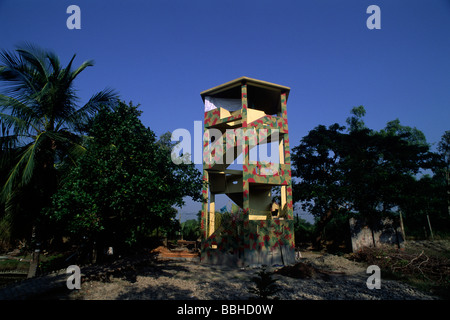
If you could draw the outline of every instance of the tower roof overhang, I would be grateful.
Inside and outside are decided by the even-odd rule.
[[[207,90],[200,93],[200,94],[204,103],[206,95],[218,98],[239,99],[241,98],[241,85],[246,84],[247,86],[247,98],[254,104],[255,108],[265,111],[268,114],[274,114],[280,111],[280,95],[285,92],[286,96],[286,102],[289,96],[290,88],[288,87],[243,76]]]
[[[217,86],[206,90],[200,93],[203,100],[205,99],[205,96],[214,96],[219,94],[223,92],[240,86],[245,83],[250,86],[253,86],[268,90],[275,91],[279,91],[280,93],[285,92],[287,98],[291,89],[288,87],[272,83],[244,76],[233,80]]]

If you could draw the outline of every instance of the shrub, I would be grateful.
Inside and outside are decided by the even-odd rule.
[[[254,284],[254,286],[248,289],[249,292],[256,295],[258,299],[262,299],[266,300],[270,297],[274,295],[281,290],[276,283],[276,279],[272,278],[273,273],[266,270],[268,266],[263,265],[257,273],[257,276],[252,277],[251,279]],[[275,299],[279,299],[276,296]]]

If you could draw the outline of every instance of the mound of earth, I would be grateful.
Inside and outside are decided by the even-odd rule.
[[[179,248],[171,250],[166,247],[162,246],[159,246],[151,251],[152,254],[157,254],[159,258],[185,258],[189,259],[194,258],[196,258],[200,255],[196,252],[192,252],[186,248]]]

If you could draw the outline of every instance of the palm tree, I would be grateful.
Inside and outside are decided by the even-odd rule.
[[[106,89],[93,95],[85,105],[78,107],[79,99],[74,88],[74,80],[86,68],[94,65],[93,61],[85,61],[77,68],[73,70],[72,65],[76,55],[73,56],[66,67],[62,67],[59,59],[55,53],[30,44],[26,44],[17,48],[14,53],[4,50],[0,52],[0,88],[0,119],[2,130],[0,144],[1,166],[9,165],[8,174],[2,181],[1,200],[8,205],[13,203],[18,190],[25,188],[30,192],[29,186],[33,185],[37,194],[38,202],[35,207],[38,210],[49,203],[51,195],[55,192],[57,185],[57,168],[69,164],[74,164],[76,160],[84,151],[82,131],[102,105],[106,105],[117,100],[118,96],[112,89]]]

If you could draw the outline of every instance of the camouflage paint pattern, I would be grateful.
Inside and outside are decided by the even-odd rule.
[[[272,253],[284,250],[288,252],[286,261],[295,262],[295,251],[291,172],[286,102],[286,93],[281,92],[281,112],[279,117],[266,115],[250,123],[247,122],[247,113],[248,103],[246,83],[241,83],[241,112],[228,117],[220,118],[220,108],[205,112],[204,128],[205,127],[203,156],[212,161],[203,161],[204,167],[204,178],[205,184],[202,191],[203,199],[201,225],[202,234],[201,261],[205,262],[220,263],[228,261],[239,264],[245,265],[249,263],[262,263],[267,262]],[[207,237],[208,195],[208,170],[218,169],[217,165],[235,159],[239,154],[235,155],[234,159],[225,159],[227,154],[234,149],[236,141],[238,146],[242,148],[243,159],[242,186],[242,195],[243,199],[242,212],[240,216],[227,223],[223,223],[211,236]],[[249,220],[250,211],[250,184],[282,185],[286,187],[286,207],[281,209],[286,219]],[[280,139],[284,144],[284,164],[261,161],[249,161],[249,151],[251,147],[266,140],[271,132],[266,130],[278,130]],[[213,129],[220,128],[222,135],[219,142],[224,148],[210,148],[210,134],[207,129]],[[241,126],[233,131],[226,131],[226,124],[237,120],[241,120]],[[254,134],[257,130],[259,135]]]
[[[205,112],[204,124],[205,128],[213,127],[219,125],[224,124],[242,119],[242,114],[240,113],[223,118],[220,117],[220,109],[214,109],[209,111]]]
[[[206,225],[207,221],[208,201],[208,194],[209,190],[208,185],[208,174],[207,170],[203,170],[203,177],[202,198],[202,202],[201,223],[201,231],[202,239],[205,239],[207,236],[207,230]]]
[[[246,225],[242,219],[228,224],[224,227],[221,227],[202,243],[202,261],[212,263],[223,261],[224,255],[228,255],[228,261],[233,260],[245,266],[249,261],[245,257],[252,256],[255,251],[258,256],[265,256],[278,250],[282,247],[292,252],[295,252],[294,231],[294,220],[258,220],[247,221]],[[265,263],[262,261],[253,261],[257,263]]]

